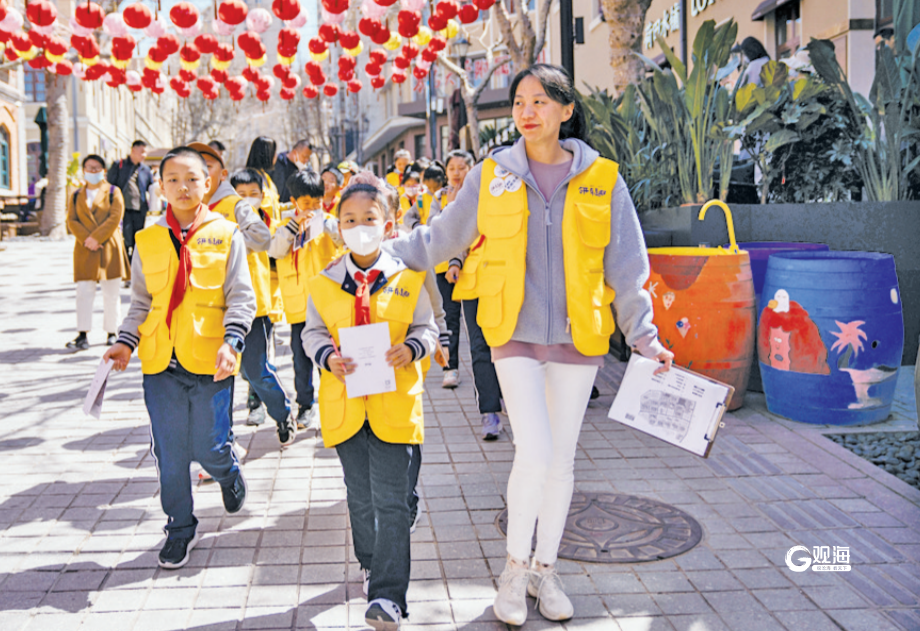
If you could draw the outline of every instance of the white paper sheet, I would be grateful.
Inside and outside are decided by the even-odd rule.
[[[102,405],[108,376],[114,364],[113,360],[103,361],[98,366],[85,399],[83,407],[84,414],[100,419]]]
[[[345,377],[347,397],[351,398],[396,391],[395,370],[386,363],[385,355],[391,346],[390,341],[389,325],[384,322],[339,329],[340,349],[343,357],[353,359],[357,365],[355,372]]]
[[[309,225],[309,238],[311,241],[317,239],[325,232],[324,213],[318,209],[314,213]]]
[[[709,447],[714,439],[728,400],[733,392],[732,387],[702,376],[677,366],[660,375],[654,375],[654,371],[662,365],[658,362],[644,358],[634,352],[631,357],[621,385],[608,415],[612,419],[701,456],[706,456]]]

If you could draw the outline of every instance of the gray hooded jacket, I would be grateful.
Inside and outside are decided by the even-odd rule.
[[[523,139],[512,146],[495,150],[491,155],[496,163],[521,178],[526,186],[529,210],[524,299],[512,340],[543,345],[574,343],[568,327],[561,229],[567,184],[572,178],[585,170],[599,157],[598,153],[577,139],[560,140],[562,147],[574,155],[571,171],[546,201],[530,172]],[[646,357],[652,358],[665,349],[657,339],[658,331],[654,324],[651,297],[643,287],[649,276],[648,258],[636,212],[625,182],[619,177],[614,187],[611,204],[611,240],[604,253],[605,282],[617,292],[614,304],[618,325],[624,333],[628,344]],[[482,165],[478,164],[470,172],[456,198],[440,215],[431,219],[429,226],[420,226],[403,238],[386,242],[383,246],[412,269],[422,271],[460,255],[478,237],[477,214]]]
[[[266,251],[269,247],[272,237],[271,231],[259,215],[254,210],[250,204],[241,198],[234,206],[234,218],[249,252],[259,252]],[[208,203],[213,206],[225,198],[237,194],[231,184],[225,180],[218,187]]]

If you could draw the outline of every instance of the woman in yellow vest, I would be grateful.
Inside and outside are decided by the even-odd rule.
[[[522,137],[512,147],[500,147],[471,171],[458,195],[443,214],[401,239],[388,242],[387,247],[412,269],[423,270],[461,254],[480,233],[485,237],[474,290],[479,299],[477,320],[490,347],[514,434],[515,456],[508,484],[508,557],[494,604],[494,614],[507,624],[522,625],[527,617],[526,595],[538,597],[540,614],[551,620],[565,620],[575,613],[554,568],[573,490],[577,440],[596,372],[609,348],[609,336],[614,332],[613,303],[628,344],[646,357],[659,359],[667,370],[674,356],[659,343],[649,293],[642,288],[649,275],[649,264],[635,208],[615,163],[600,157],[585,141],[585,119],[570,78],[562,68],[539,64],[518,73],[511,86],[513,120]],[[529,564],[532,537],[539,522],[533,565]]]
[[[276,161],[277,143],[272,139],[261,135],[252,142],[245,166],[256,170],[262,177],[264,185],[263,190],[262,209],[269,217],[271,222],[281,221],[279,191],[269,174],[273,171]],[[270,287],[272,295],[272,306],[269,314],[270,320],[274,323],[280,322],[284,315],[276,268],[274,259],[270,259]]]

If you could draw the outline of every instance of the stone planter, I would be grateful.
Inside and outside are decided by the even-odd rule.
[[[913,365],[917,358],[917,342],[920,335],[920,246],[916,243],[920,230],[920,201],[898,202],[855,202],[751,205],[731,204],[737,241],[777,241],[826,243],[832,250],[885,252],[894,256],[904,316],[905,340],[902,365]],[[703,223],[697,220],[701,204],[647,211],[639,216],[643,229],[671,231],[673,246],[696,246],[705,242],[714,247],[729,242],[725,224],[719,217],[708,217]]]

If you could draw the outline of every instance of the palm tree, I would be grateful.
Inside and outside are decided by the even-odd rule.
[[[643,64],[636,54],[641,52],[640,46],[647,11],[652,0],[602,0],[603,12],[609,29],[610,64],[613,71],[613,97],[621,94],[627,86],[638,81],[646,73]]]

